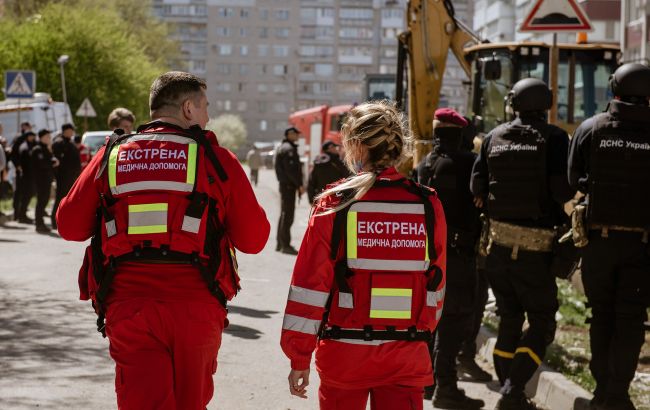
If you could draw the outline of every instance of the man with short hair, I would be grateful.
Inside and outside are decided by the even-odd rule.
[[[297,141],[301,132],[296,127],[290,127],[284,131],[284,139],[277,150],[275,162],[275,169],[279,184],[279,188],[281,200],[281,212],[278,225],[276,251],[291,255],[298,255],[297,250],[291,246],[291,237],[290,230],[294,220],[296,197],[296,191],[300,197],[304,192],[302,168],[297,148]]]
[[[67,240],[84,241],[93,236],[87,266],[93,266],[79,282],[83,300],[91,299],[99,311],[98,330],[104,330],[109,339],[111,356],[116,363],[115,387],[119,409],[166,409],[205,410],[213,394],[213,376],[217,368],[217,356],[224,327],[228,325],[226,304],[239,290],[234,252],[259,253],[268,239],[270,227],[264,211],[257,201],[244,171],[233,153],[219,146],[215,134],[203,130],[208,120],[206,85],[200,78],[185,72],[168,72],[155,79],[150,92],[150,106],[152,122],[142,125],[135,136],[112,137],[107,146],[101,148],[62,202],[57,214],[60,235]],[[142,152],[146,150],[152,155],[145,158]]]
[[[70,122],[62,125],[62,133],[56,139],[52,145],[52,151],[59,164],[55,171],[56,181],[56,194],[51,216],[52,229],[57,229],[56,212],[61,201],[68,193],[81,171],[81,160],[80,151],[73,141],[75,133],[75,128]]]
[[[136,119],[134,115],[131,111],[127,109],[122,107],[118,107],[111,111],[108,117],[108,126],[110,130],[121,129],[127,134],[133,133],[133,129]]]

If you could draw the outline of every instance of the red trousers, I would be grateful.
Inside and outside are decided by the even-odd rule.
[[[367,389],[360,389],[352,390],[335,388],[321,383],[319,390],[319,394],[320,410],[365,410],[369,394],[371,410],[423,410],[423,388],[421,387],[390,385],[386,386],[380,386]]]
[[[107,310],[107,333],[110,343],[110,354],[116,364],[115,386],[119,410],[204,410],[213,395],[213,376],[217,367],[217,354],[220,346],[226,311],[217,303],[187,302],[164,302],[147,299],[134,299],[110,304]]]

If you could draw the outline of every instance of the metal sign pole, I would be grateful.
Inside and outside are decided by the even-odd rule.
[[[550,124],[557,124],[557,118],[558,110],[557,112],[559,91],[558,88],[558,74],[559,54],[559,50],[557,46],[557,33],[553,33],[553,41],[552,46],[550,50],[549,62],[550,74],[550,78],[549,80],[551,89],[553,94],[553,103],[551,107],[550,114],[548,119]]]
[[[20,130],[21,118],[21,102],[20,98],[18,99],[17,100],[18,107],[17,118],[17,134]]]

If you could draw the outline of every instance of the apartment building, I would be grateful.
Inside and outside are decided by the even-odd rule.
[[[365,98],[365,74],[391,74],[396,72],[397,36],[405,27],[406,0],[153,0],[155,15],[174,24],[174,36],[181,44],[182,53],[170,63],[173,68],[186,70],[207,79],[211,118],[226,113],[238,114],[245,121],[250,140],[276,140],[287,125],[288,115],[294,111],[323,104],[336,105],[362,102]],[[443,104],[461,109],[465,107],[466,91],[462,84],[465,74],[452,56],[449,60],[443,85]],[[456,16],[467,24],[471,22],[471,0],[455,0]]]
[[[647,0],[621,0],[621,49],[623,52],[623,62],[640,62],[646,64],[650,64],[650,56],[649,52],[650,40],[650,34],[648,24],[650,13],[650,2]]]
[[[537,41],[552,42],[552,33],[518,32],[518,29],[536,2],[536,0],[477,0],[474,5],[474,13],[473,26],[475,31],[482,37],[493,42],[516,41]],[[593,32],[588,33],[588,42],[599,42],[618,43],[620,36],[620,0],[578,0],[579,4],[589,17],[594,28]],[[576,33],[558,33],[558,43],[572,43],[576,41]]]

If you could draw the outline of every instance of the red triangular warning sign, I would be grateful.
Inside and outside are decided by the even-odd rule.
[[[592,31],[593,27],[586,14],[575,0],[537,0],[522,24],[519,29],[520,32],[533,31],[560,31],[577,32]]]

